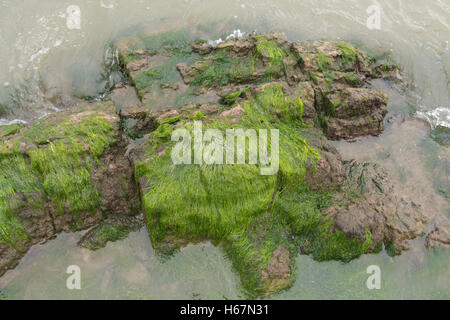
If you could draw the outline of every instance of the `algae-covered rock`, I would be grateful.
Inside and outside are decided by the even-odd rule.
[[[150,114],[159,122],[159,127],[130,152],[130,156],[136,168],[136,177],[141,189],[144,208],[153,245],[162,252],[169,252],[188,243],[209,239],[222,244],[234,266],[241,275],[242,283],[248,294],[254,296],[266,295],[288,287],[292,282],[294,255],[302,248],[302,252],[311,253],[322,260],[335,259],[346,261],[368,251],[372,244],[370,236],[362,241],[331,230],[332,221],[322,217],[321,210],[329,205],[332,193],[337,190],[345,178],[345,170],[337,152],[326,140],[321,131],[310,127],[302,121],[302,99],[287,96],[282,83],[271,82],[251,89],[245,94],[249,99],[235,100],[236,105],[225,107],[232,110],[238,107],[242,110],[238,118],[233,118],[231,113],[224,115],[223,105],[190,105],[174,111],[158,111]],[[171,134],[177,129],[184,128],[192,134],[197,120],[202,119],[203,130],[216,129],[222,132],[235,128],[279,130],[280,157],[278,174],[272,175],[262,175],[258,164],[173,165],[171,151],[175,143],[171,141]],[[332,254],[328,250],[335,248]],[[277,265],[281,270],[275,271]]]
[[[12,124],[10,125],[0,126],[0,138],[10,136],[16,133],[21,130],[21,125],[19,124]]]
[[[381,133],[383,129],[383,120],[387,113],[387,108],[388,96],[381,92],[364,88],[346,88],[341,91],[331,93],[323,100],[322,111],[329,115],[328,121],[324,129],[327,136],[331,139],[349,139],[363,135],[377,135]]]
[[[319,41],[313,42],[291,42],[282,34],[251,35],[244,39],[234,39],[221,43],[215,49],[204,42],[195,42],[192,47],[186,44],[193,38],[185,32],[176,32],[172,31],[161,35],[142,35],[122,40],[118,46],[124,65],[145,107],[152,110],[177,107],[189,103],[217,102],[218,96],[222,97],[236,93],[247,87],[263,82],[282,81],[288,84],[291,91],[300,91],[304,106],[305,122],[310,124],[314,122],[324,129],[327,136],[333,139],[348,139],[363,135],[379,135],[383,128],[383,119],[386,114],[387,96],[381,92],[362,88],[368,79],[383,76],[382,71],[370,68],[375,62],[352,45],[344,42]]]
[[[50,239],[62,231],[78,231],[92,226],[102,219],[104,214],[130,214],[136,205],[136,191],[132,182],[132,172],[127,159],[116,150],[121,148],[119,138],[119,118],[112,103],[99,103],[90,105],[84,105],[48,116],[31,126],[23,128],[13,136],[4,138],[0,142],[0,274],[15,264],[31,245]]]
[[[288,288],[294,282],[296,254],[310,254],[316,261],[336,260],[348,262],[366,253],[377,252],[385,245],[388,251],[398,254],[409,246],[407,241],[423,234],[425,224],[419,205],[397,195],[385,172],[371,164],[344,163],[336,148],[326,139],[348,139],[363,135],[377,135],[381,133],[387,109],[387,94],[367,87],[371,78],[387,78],[395,68],[379,64],[349,43],[324,41],[310,42],[291,42],[282,34],[250,34],[247,38],[227,40],[215,46],[184,31],[171,31],[161,34],[141,34],[120,40],[117,45],[124,70],[130,80],[129,84],[117,84],[106,102],[80,106],[48,116],[31,126],[0,129],[0,274],[15,265],[31,245],[50,239],[59,232],[89,229],[80,240],[79,245],[93,250],[103,247],[108,242],[122,239],[145,223],[154,248],[161,254],[170,254],[188,244],[208,240],[222,247],[240,276],[242,286],[249,297],[267,296]],[[427,237],[428,246],[448,243],[448,231],[439,224]],[[139,215],[141,208],[145,214],[145,222]]]
[[[335,228],[349,234],[364,238],[366,229],[371,231],[373,241],[372,250],[376,244],[394,244],[398,249],[407,250],[410,245],[408,241],[422,235],[425,231],[424,224],[426,220],[422,214],[420,206],[403,195],[399,194],[390,181],[385,171],[375,164],[350,162],[346,164],[347,170],[347,180],[343,187],[343,192],[334,196],[334,204],[325,211],[335,223]]]
[[[331,260],[349,261],[369,252],[378,252],[384,244],[398,254],[400,249],[407,249],[409,240],[421,235],[424,230],[420,207],[397,196],[384,171],[362,164],[345,165],[337,151],[326,138],[338,139],[381,134],[388,98],[383,92],[366,88],[367,81],[374,77],[383,77],[382,69],[373,67],[375,62],[351,44],[325,41],[294,43],[281,34],[252,35],[244,39],[232,39],[214,47],[203,41],[196,41],[192,46],[170,52],[165,47],[149,49],[143,45],[144,35],[125,40],[119,46],[124,64],[142,102],[141,110],[147,114],[137,121],[137,126],[152,127],[129,151],[140,190],[152,243],[159,252],[169,253],[191,242],[210,240],[222,246],[241,277],[242,285],[249,296],[268,295],[290,287],[295,273],[293,259],[297,253],[310,254],[318,261]],[[239,165],[223,164],[229,150],[224,148],[213,163],[195,162],[195,147],[189,143],[185,150],[189,150],[185,163],[174,164],[171,153],[177,144],[171,136],[178,129],[185,129],[187,137],[193,137],[200,127],[200,135],[212,128],[219,131],[219,140],[225,144],[233,139],[226,136],[227,130],[242,128],[258,131],[262,129],[279,131],[279,169],[275,175],[261,175],[260,164],[245,162]],[[177,97],[176,102],[190,102],[181,107],[160,93],[161,84],[168,82]],[[148,62],[138,70],[125,57],[138,56]],[[150,37],[162,43],[173,33]],[[148,104],[150,96],[156,97],[160,104]],[[159,73],[170,68],[170,80]],[[248,144],[244,149],[249,158],[252,152]],[[122,44],[132,41],[134,47]]]
[[[145,224],[141,216],[113,216],[107,218],[84,234],[78,243],[79,246],[92,250],[97,250],[103,248],[109,242],[113,242],[121,240],[127,237],[130,232],[137,231]]]

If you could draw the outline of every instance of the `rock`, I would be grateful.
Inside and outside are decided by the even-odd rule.
[[[327,215],[334,221],[335,228],[344,232],[349,235],[359,237],[361,241],[365,239],[365,229],[370,230],[373,239],[372,250],[378,244],[383,243],[387,245],[394,244],[397,249],[407,250],[410,246],[408,241],[422,235],[424,231],[424,225],[426,221],[419,206],[405,196],[398,194],[384,170],[374,164],[351,162],[347,164],[348,178],[342,194],[338,194],[334,199],[337,204],[330,207],[326,210]]]
[[[302,100],[304,108],[303,115],[303,119],[307,124],[312,125],[314,124],[314,118],[316,117],[315,100],[315,93],[313,87],[308,81],[304,81],[292,86],[287,86],[286,92],[289,97],[294,98],[298,97]]]
[[[432,130],[430,134],[431,138],[441,145],[446,147],[450,146],[450,127],[438,126]]]
[[[345,88],[345,89],[328,94],[322,101],[320,108],[322,115],[326,117],[325,133],[329,138],[334,140],[345,139],[351,139],[363,135],[378,135],[382,132],[384,118],[387,113],[387,108],[388,96],[379,91],[363,88]]]
[[[185,84],[189,84],[198,76],[204,71],[206,67],[207,67],[203,61],[199,61],[188,67],[186,63],[180,63],[176,65],[177,69],[180,73],[182,77]]]
[[[231,118],[231,122],[233,123],[237,123],[240,122],[242,114],[246,112],[245,111],[239,104],[231,109],[224,111],[219,115],[222,117],[227,118]]]
[[[125,118],[130,118],[137,119],[142,118],[145,114],[145,110],[143,109],[134,87],[123,85],[116,85],[115,89],[111,93],[109,97],[116,107],[116,113]]]
[[[202,54],[207,54],[213,51],[214,49],[214,47],[210,45],[205,41],[199,41],[201,42],[197,42],[192,45],[192,50],[197,53]]]
[[[312,133],[308,137],[308,141],[317,149],[321,156],[321,159],[314,165],[310,162],[307,163],[306,168],[307,170],[305,180],[311,190],[317,191],[336,190],[342,186],[346,178],[346,171],[340,155],[334,146],[331,144],[319,134]]]
[[[156,118],[157,121],[161,122],[167,119],[168,118],[178,116],[180,114],[178,110],[171,110],[166,112],[165,112],[158,116]]]
[[[131,61],[127,64],[127,68],[130,72],[131,73],[139,71],[146,68],[147,67],[149,62],[147,57],[145,57]]]
[[[290,254],[288,250],[282,246],[278,246],[276,250],[272,254],[267,268],[262,271],[262,275],[260,281],[267,284],[266,285],[268,288],[266,292],[267,295],[270,295],[271,293],[278,292],[283,289],[289,284],[289,280],[291,276],[290,263]]]
[[[132,217],[126,217],[118,217],[108,218],[84,234],[78,243],[79,246],[85,248],[92,250],[97,250],[105,247],[107,243],[121,240],[127,237],[130,232],[138,231],[145,223],[142,216]]]
[[[429,248],[441,247],[448,248],[450,247],[450,225],[447,219],[443,221],[439,221],[439,224],[435,225],[433,229],[428,233],[425,239],[426,239],[426,246]]]
[[[133,179],[133,173],[128,160],[123,156],[124,151],[119,130],[119,119],[111,102],[91,104],[84,104],[71,109],[53,114],[9,137],[4,141],[0,141],[0,182],[5,189],[0,196],[0,253],[0,275],[17,264],[19,260],[32,245],[47,241],[63,230],[67,232],[82,230],[93,226],[103,219],[103,215],[133,215],[139,206],[138,195]]]

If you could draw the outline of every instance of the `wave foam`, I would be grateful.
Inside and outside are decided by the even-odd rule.
[[[10,120],[4,119],[0,119],[0,126],[10,125],[15,124],[26,124],[27,122],[23,120],[19,119]]]
[[[233,39],[241,39],[245,36],[245,32],[241,32],[241,30],[240,29],[236,29],[231,34],[227,36],[225,41]],[[223,42],[225,42],[220,38],[216,40],[210,40],[209,39],[208,44],[214,47]]]
[[[432,128],[437,128],[435,127],[441,126],[450,128],[450,109],[445,107],[439,107],[435,109],[430,111],[419,111],[416,113],[417,117],[423,119],[427,121],[431,124]]]

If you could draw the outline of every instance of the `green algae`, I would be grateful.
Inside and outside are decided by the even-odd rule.
[[[359,86],[361,81],[360,80],[356,75],[357,74],[352,73],[348,73],[344,75],[344,78],[347,83],[351,85]]]
[[[450,128],[442,126],[438,126],[432,130],[430,134],[431,138],[435,141],[441,145],[446,146],[450,145]]]
[[[347,43],[337,43],[336,46],[341,49],[341,51],[343,55],[342,59],[344,64],[348,64],[349,63],[353,64],[356,63],[357,59],[357,54],[355,49]]]
[[[12,246],[19,251],[22,245],[28,238],[25,228],[20,218],[14,214],[21,208],[18,198],[18,193],[23,194],[27,198],[31,200],[34,193],[38,193],[42,190],[42,186],[37,176],[32,173],[23,155],[17,154],[13,155],[0,160],[0,241],[4,243]]]
[[[156,35],[145,35],[141,36],[141,40],[147,52],[160,52],[158,53],[166,52],[175,55],[190,53],[192,52],[191,45],[193,40],[189,33],[183,30],[175,30]]]
[[[208,118],[204,113],[199,111],[200,112],[196,112],[192,115],[192,119],[199,120],[206,119]]]
[[[317,54],[317,65],[319,69],[322,73],[326,71],[328,67],[330,67],[332,64],[332,60],[323,53],[324,52],[318,51]]]
[[[90,169],[93,164],[89,158],[83,158],[88,155],[81,144],[74,141],[68,144],[62,143],[50,144],[48,148],[33,150],[29,153],[32,169],[43,177],[43,186],[45,193],[58,208],[59,213],[64,214],[66,209],[74,213],[81,211],[92,211],[100,205],[100,195],[92,183],[90,175]]]
[[[255,44],[254,50],[247,55],[243,56],[232,56],[227,49],[216,49],[214,53],[204,59],[204,63],[199,75],[197,75],[191,85],[195,87],[202,86],[207,88],[224,86],[231,83],[238,84],[242,84],[252,82],[267,82],[282,77],[286,75],[286,67],[283,60],[288,56],[292,56],[294,58],[292,53],[280,47],[278,43],[274,40],[269,40],[262,36],[256,36],[253,40]],[[257,69],[265,71],[262,75],[257,73]]]
[[[280,76],[285,74],[285,66],[283,61],[285,57],[289,54],[279,46],[277,42],[273,40],[269,40],[261,36],[256,36],[256,46],[254,55],[254,59],[263,61],[267,59],[268,68],[264,76],[264,81],[269,81],[273,79],[279,78]]]
[[[202,72],[197,76],[195,78],[191,84],[193,87],[203,86],[207,88],[212,87],[218,87],[226,85],[230,83],[244,83],[249,81],[254,71],[254,62],[251,57],[247,56],[241,57],[231,57],[226,49],[222,49],[220,50],[216,50],[213,55],[209,57],[205,60]]]
[[[171,124],[177,122],[181,120],[181,116],[179,115],[175,116],[174,116],[166,118],[158,123],[162,124]]]
[[[119,223],[103,223],[95,229],[95,236],[84,241],[83,240],[82,246],[91,250],[97,250],[105,247],[108,242],[114,242],[125,239],[128,235],[130,231],[130,227]]]
[[[1,242],[17,247],[28,239],[26,229],[17,214],[21,210],[22,202],[26,201],[29,209],[47,213],[44,208],[47,202],[52,203],[60,214],[71,214],[76,217],[82,213],[95,211],[100,205],[100,195],[92,180],[90,173],[94,165],[98,165],[98,158],[113,142],[113,127],[104,117],[103,108],[112,108],[112,105],[95,107],[75,118],[65,117],[61,120],[43,120],[38,122],[31,128],[24,131],[22,140],[34,143],[38,146],[21,152],[18,147],[21,141],[17,140],[8,143],[17,147],[5,149],[9,152],[1,152],[0,163],[0,225],[1,229],[0,238]]]
[[[225,96],[221,98],[219,102],[223,105],[227,106],[231,106],[235,104],[238,98],[242,96],[244,92],[244,91],[248,90],[247,88],[245,89],[240,91],[234,92]]]
[[[332,223],[323,217],[321,211],[331,204],[331,192],[311,192],[304,181],[306,174],[306,161],[314,163],[320,159],[320,154],[304,139],[306,127],[302,120],[303,106],[301,99],[289,99],[284,95],[281,85],[272,84],[266,86],[261,94],[240,104],[245,111],[239,124],[231,124],[221,120],[214,120],[204,124],[204,129],[211,128],[222,130],[241,127],[256,129],[278,129],[280,138],[280,165],[278,174],[270,176],[261,175],[258,165],[247,164],[233,165],[173,165],[170,157],[172,124],[165,123],[150,135],[150,151],[143,160],[135,165],[135,179],[145,179],[148,183],[142,198],[152,242],[159,252],[170,253],[184,244],[208,239],[217,244],[221,244],[239,275],[246,294],[251,297],[263,296],[286,288],[292,284],[293,276],[280,283],[261,278],[262,271],[267,268],[273,253],[280,246],[286,248],[292,258],[299,252],[310,254],[317,260],[339,260],[347,262],[367,252],[372,244],[370,231],[367,232],[367,239],[363,243],[357,238],[348,238],[344,232],[332,231]],[[192,131],[192,123],[187,121],[183,126]],[[291,274],[294,273],[293,259],[291,259]]]
[[[5,126],[0,126],[0,138],[9,136],[14,134],[18,132],[22,127],[21,125],[17,124],[13,124]]]

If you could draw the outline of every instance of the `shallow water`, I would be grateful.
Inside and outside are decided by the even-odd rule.
[[[223,38],[238,28],[243,32],[283,31],[293,40],[316,39],[340,39],[352,41],[369,48],[390,50],[395,61],[402,65],[414,85],[407,98],[381,83],[373,84],[391,93],[386,131],[379,138],[369,137],[335,144],[348,160],[373,161],[384,165],[405,193],[421,203],[432,224],[438,214],[449,216],[449,149],[438,144],[429,137],[429,124],[413,119],[419,116],[433,124],[450,125],[450,2],[446,0],[422,1],[380,0],[376,2],[369,0],[296,1],[238,0],[227,1],[207,0],[129,1],[109,0],[48,0],[42,1],[0,0],[0,125],[13,121],[29,121],[77,102],[79,98],[96,96],[118,79],[113,68],[105,67],[105,57],[110,57],[109,45],[116,38],[145,28],[155,32],[172,28],[199,26],[210,39]],[[154,255],[146,231],[142,230],[99,251],[91,252],[75,247],[80,234],[64,234],[44,245],[34,247],[15,269],[0,278],[0,290],[10,298],[238,298],[241,294],[238,280],[220,249],[207,244],[190,246],[168,261],[161,261]],[[384,253],[364,256],[348,264],[334,262],[318,263],[305,256],[297,257],[297,280],[292,288],[273,298],[450,298],[449,250],[428,251],[423,248],[423,239],[418,239],[410,250],[399,257],[391,258]],[[69,264],[78,264],[82,270],[82,291],[70,291],[65,288],[66,269]],[[365,285],[367,265],[378,264],[382,271],[382,290],[369,291]],[[377,2],[382,8],[380,30],[369,30],[366,25],[368,7]],[[69,29],[66,24],[66,9],[71,4],[81,8],[81,29]]]
[[[147,231],[143,229],[139,232],[134,232],[126,239],[117,243],[109,243],[104,249],[93,252],[76,246],[80,234],[62,234],[47,244],[33,247],[15,270],[9,272],[0,279],[0,286],[9,299],[156,299],[239,299],[239,293],[236,289],[237,277],[232,273],[231,264],[218,249],[209,244],[203,244],[187,247],[168,261],[160,260],[151,247]],[[67,290],[66,279],[70,276],[64,272],[69,265],[78,265],[81,270],[81,290]]]
[[[448,112],[450,97],[450,3],[445,0],[426,1],[414,0],[409,1],[393,0],[377,1],[381,9],[381,30],[369,30],[366,25],[368,17],[367,8],[375,2],[368,0],[335,0],[326,2],[314,0],[297,1],[293,0],[272,1],[264,0],[253,1],[181,0],[156,1],[134,0],[129,1],[111,0],[63,0],[28,1],[24,0],[0,0],[0,71],[0,101],[3,105],[3,119],[19,118],[26,119],[52,111],[55,106],[42,99],[42,86],[53,92],[63,91],[70,96],[92,96],[104,87],[102,80],[102,64],[108,43],[123,34],[130,33],[142,26],[155,32],[162,29],[202,25],[211,38],[228,34],[239,27],[242,32],[259,31],[284,31],[293,39],[342,39],[355,41],[370,47],[382,47],[392,51],[394,58],[403,66],[414,82],[418,106],[425,111],[440,110],[437,118],[444,118],[448,125]],[[72,4],[80,7],[80,29],[68,29],[66,21],[67,17],[66,10]]]

